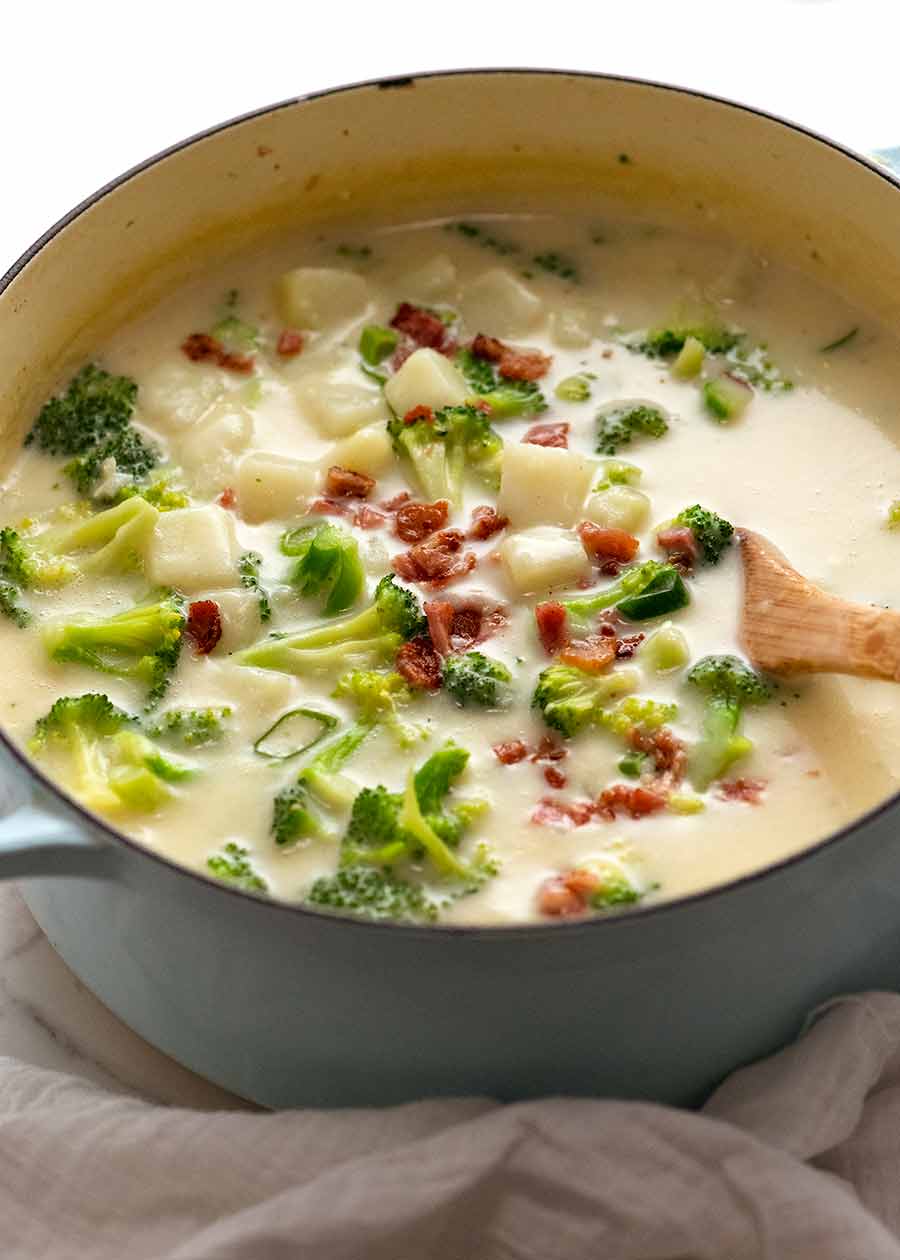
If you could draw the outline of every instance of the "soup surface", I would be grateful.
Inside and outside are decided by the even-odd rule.
[[[483,216],[283,240],[185,288],[118,332],[42,412],[4,482],[0,646],[9,668],[0,706],[3,724],[75,795],[143,843],[180,862],[259,894],[391,919],[494,923],[611,913],[727,880],[811,844],[898,788],[900,716],[890,685],[824,677],[777,683],[757,677],[739,655],[740,559],[730,525],[751,527],[772,539],[804,574],[840,596],[900,606],[899,537],[890,530],[891,500],[900,487],[893,337],[833,294],[734,246],[597,214]]]

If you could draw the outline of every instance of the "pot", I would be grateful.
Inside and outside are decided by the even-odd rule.
[[[792,1037],[809,1009],[838,992],[900,983],[900,810],[897,797],[791,859],[705,893],[606,919],[520,927],[416,927],[349,921],[239,893],[152,853],[83,810],[33,766],[8,736],[0,732],[5,819],[0,825],[0,877],[24,878],[27,903],[57,951],[104,1003],[152,1044],[222,1087],[271,1107],[391,1104],[428,1095],[478,1094],[510,1099],[557,1093],[619,1096],[695,1104],[728,1072]],[[47,233],[0,282],[0,407],[8,450],[17,446],[46,392],[120,320],[209,261],[291,224],[306,227],[356,208],[379,213],[501,207],[548,186],[561,198],[597,189],[643,211],[658,207],[696,229],[709,224],[825,280],[886,321],[900,315],[900,192],[888,172],[796,126],[720,100],[641,81],[540,71],[477,71],[380,81],[291,101],[209,131],[154,158],[98,192]]]

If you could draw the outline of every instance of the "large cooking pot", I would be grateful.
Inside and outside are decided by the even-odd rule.
[[[426,1095],[474,1093],[516,1098],[553,1093],[608,1094],[693,1104],[730,1070],[791,1038],[812,1006],[840,991],[900,983],[900,808],[896,797],[797,856],[712,891],[605,920],[500,928],[394,926],[341,920],[306,909],[242,895],[147,851],[75,804],[0,733],[6,818],[0,825],[0,877],[24,877],[27,903],[61,956],[108,1006],[150,1042],[219,1085],[270,1106],[387,1104]],[[887,172],[796,126],[716,99],[649,83],[567,73],[484,71],[390,80],[319,94],[228,123],[162,154],[97,193],[44,236],[0,282],[0,411],[8,453],[16,447],[48,389],[140,303],[217,257],[292,223],[300,228],[351,209],[406,217],[451,205],[494,210],[547,187],[562,199],[597,191],[645,212],[659,206],[695,228],[710,224],[831,284],[885,320],[900,314],[900,193]]]

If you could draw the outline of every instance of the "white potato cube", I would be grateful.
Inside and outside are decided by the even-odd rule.
[[[173,510],[159,515],[145,560],[145,572],[152,585],[174,588],[188,594],[216,587],[228,587],[240,584],[237,569],[238,548],[233,518],[230,513],[216,506]]]
[[[645,528],[649,519],[651,505],[648,496],[641,491],[626,485],[614,485],[607,489],[590,495],[585,505],[583,513],[584,518],[604,527],[623,529],[632,534],[637,533]]]
[[[456,367],[444,356],[429,348],[422,348],[415,351],[385,385],[384,393],[388,403],[395,413],[401,417],[416,406],[423,405],[436,410],[446,406],[454,406],[462,404],[470,393],[465,379]]]
[[[259,613],[259,602],[257,594],[249,589],[213,591],[210,596],[219,606],[222,630],[221,638],[214,649],[216,655],[228,655],[253,643],[263,634]]]
[[[500,267],[487,270],[467,288],[461,302],[461,311],[468,330],[498,337],[513,337],[525,335],[541,322],[543,315],[543,305],[540,298],[509,271]]]
[[[200,363],[190,363],[180,353],[177,359],[167,358],[141,376],[137,405],[139,416],[161,431],[176,433],[193,425],[222,394],[225,388],[221,369]]]
[[[457,277],[455,265],[445,253],[434,257],[401,279],[399,287],[407,299],[413,301],[425,301],[451,297],[455,292]]]
[[[391,440],[384,424],[375,424],[364,428],[334,444],[322,459],[321,463],[324,470],[334,465],[370,475],[376,478],[393,463],[394,459]]]
[[[584,308],[568,307],[557,311],[551,315],[551,335],[556,345],[570,349],[581,349],[589,346],[593,339],[589,313]]]
[[[318,463],[295,460],[289,457],[265,452],[253,452],[242,460],[237,473],[237,489],[238,505],[242,518],[250,524],[255,524],[268,520],[288,520],[304,512],[309,499],[318,491],[322,470]]]
[[[328,375],[306,377],[295,386],[295,395],[305,415],[309,417],[324,438],[337,439],[379,421],[386,423],[388,414],[380,391],[365,385],[335,379]]]
[[[254,431],[253,413],[236,401],[224,399],[212,406],[198,422],[186,431],[178,446],[180,463],[188,474],[188,479],[198,490],[214,493],[219,491],[232,480],[237,459],[252,442]]]
[[[569,586],[590,575],[591,565],[580,539],[575,532],[552,526],[538,526],[509,535],[499,547],[500,557],[511,585],[518,594],[531,594],[562,586]]]
[[[508,517],[514,528],[525,528],[533,525],[548,524],[570,527],[582,518],[582,508],[596,468],[596,461],[578,453],[558,448],[543,447],[528,443],[507,441],[503,451],[501,485],[498,501],[498,512]]]
[[[300,267],[286,273],[279,281],[279,307],[287,323],[301,329],[324,330],[338,323],[350,321],[363,314],[369,303],[368,285],[364,278],[351,271],[334,268]]]

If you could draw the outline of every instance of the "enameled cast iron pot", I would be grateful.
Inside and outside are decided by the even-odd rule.
[[[900,985],[900,806],[896,798],[788,861],[709,892],[613,919],[513,928],[406,927],[354,922],[242,895],[144,850],[67,799],[0,733],[0,757],[8,816],[0,825],[0,877],[26,877],[27,903],[61,956],[110,1008],[154,1045],[221,1085],[270,1106],[388,1104],[429,1094],[477,1093],[512,1098],[564,1092],[696,1102],[728,1071],[794,1035],[810,1007],[840,991]],[[155,158],[96,194],[43,237],[0,282],[0,414],[8,452],[17,446],[46,392],[142,300],[264,234],[358,210],[402,219],[459,206],[492,211],[548,187],[562,200],[601,192],[645,213],[657,207],[698,231],[710,226],[831,283],[884,319],[897,321],[900,305],[900,191],[885,171],[799,128],[726,102],[653,84],[565,73],[499,71],[447,74],[361,85],[294,101],[217,128]]]

